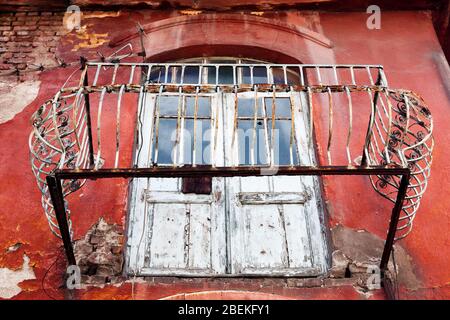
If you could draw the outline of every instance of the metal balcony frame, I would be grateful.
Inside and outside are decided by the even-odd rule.
[[[88,149],[86,159],[88,165],[82,168],[67,168],[64,150],[62,161],[46,176],[45,181],[39,179],[38,174],[42,174],[41,169],[34,170],[39,183],[45,183],[49,190],[40,187],[43,194],[43,205],[45,210],[49,203],[44,200],[45,193],[48,191],[64,246],[67,260],[70,265],[76,265],[71,235],[71,228],[66,205],[63,180],[77,181],[116,178],[191,177],[195,176],[214,177],[236,177],[278,175],[301,176],[356,175],[377,176],[381,182],[389,184],[390,178],[398,177],[397,196],[393,199],[376,188],[376,182],[370,179],[376,191],[394,203],[380,264],[381,276],[386,287],[392,286],[385,275],[395,239],[400,217],[407,195],[408,187],[413,173],[405,156],[400,150],[396,150],[401,163],[394,163],[389,160],[383,165],[374,165],[371,159],[370,148],[371,138],[375,120],[374,109],[370,118],[364,148],[361,155],[361,164],[355,166],[351,162],[346,166],[331,165],[331,160],[328,153],[329,166],[305,166],[295,165],[271,167],[252,166],[218,167],[211,165],[176,165],[172,167],[153,166],[145,168],[128,168],[118,167],[116,162],[114,168],[99,168],[99,154],[95,157],[89,95],[92,92],[114,90],[121,95],[124,91],[133,90],[141,95],[143,91],[158,93],[162,88],[167,91],[187,90],[194,92],[208,91],[237,92],[253,90],[256,86],[253,82],[253,69],[262,65],[244,65],[249,68],[251,81],[248,85],[236,82],[237,70],[241,65],[200,64],[199,79],[198,83],[190,84],[183,83],[183,72],[186,66],[197,64],[182,64],[170,63],[164,64],[88,62],[82,59],[81,78],[78,86],[61,90],[52,102],[54,109],[61,93],[66,92],[83,96],[86,115],[86,121]],[[260,91],[291,90],[309,92],[345,92],[349,95],[349,90],[368,90],[370,98],[373,94],[372,108],[376,108],[380,93],[387,93],[387,83],[382,66],[356,65],[266,65],[268,80],[270,67],[280,68],[285,75],[284,83],[279,84],[272,83],[258,85]],[[223,85],[218,83],[219,67],[233,67],[233,84]],[[204,67],[216,68],[216,83],[211,85],[202,84],[200,76]],[[131,69],[130,83],[119,85],[115,84],[117,69],[124,66]],[[97,82],[101,68],[114,68],[111,82],[100,88]],[[153,83],[148,82],[152,67],[164,67],[166,71],[164,81]],[[147,67],[147,82],[138,85],[131,82],[137,67]],[[355,82],[354,69],[368,70],[370,84],[361,86]],[[299,68],[301,77],[300,84],[294,85],[288,84],[286,73],[289,68]],[[182,69],[181,83],[168,83],[168,69],[175,66]],[[339,83],[337,71],[342,68],[350,70],[352,82],[344,84]],[[306,84],[303,75],[303,70],[308,69],[317,71],[317,83]],[[320,69],[330,69],[336,78],[333,83],[324,83],[320,73]],[[87,71],[89,67],[95,67],[97,71],[92,86],[88,83]],[[426,139],[431,139],[431,146],[425,145],[431,159],[432,144],[432,122]],[[376,82],[372,80],[371,69],[376,69],[378,73]],[[424,107],[419,111],[431,119],[428,109]],[[38,121],[41,110],[34,117],[34,126],[38,127]],[[419,200],[426,186],[425,180],[425,186],[419,185]],[[33,149],[32,141],[33,131],[30,137],[30,150]],[[385,142],[386,153],[391,140]],[[429,175],[429,167],[427,167],[424,175]],[[409,116],[409,105],[405,115]],[[54,115],[54,125],[58,123]],[[60,140],[63,151],[65,145]],[[406,128],[407,133],[409,128],[407,121]],[[418,202],[412,202],[414,206]],[[77,188],[81,187],[82,181]]]

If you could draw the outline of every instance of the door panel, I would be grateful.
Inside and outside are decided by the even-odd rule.
[[[129,273],[143,275],[174,275],[201,276],[225,273],[226,242],[224,209],[224,178],[216,178],[212,179],[212,193],[206,194],[182,193],[182,178],[153,178],[145,179],[139,178],[132,181],[132,191],[129,242]],[[195,156],[183,147],[195,139],[188,133],[193,133],[193,123],[181,134],[187,120],[180,120],[180,133],[171,134],[177,128],[178,110],[173,107],[174,103],[190,117],[192,112],[192,103],[188,102],[191,97],[187,97],[182,107],[178,103],[178,99],[164,97],[160,100],[161,104],[157,105],[158,95],[147,94],[145,103],[143,103],[140,121],[142,125],[142,140],[136,156],[136,165],[144,167],[153,162],[156,154],[159,162],[170,166],[174,155],[178,162],[192,163],[189,158],[195,160],[195,164],[209,162],[216,157],[223,157],[223,148],[210,148],[210,141],[214,141],[213,137],[202,143],[202,135],[198,133],[204,119],[196,120],[196,135],[197,147]],[[199,103],[197,115],[203,117],[210,117],[208,125],[215,120],[217,108],[212,108],[217,102],[217,97],[208,97],[209,103]],[[165,135],[163,144],[157,145],[155,137],[156,127],[159,131],[157,135]],[[166,143],[169,134],[173,135],[173,144]],[[171,126],[160,125],[165,121],[173,121]],[[177,119],[165,119],[165,118],[176,115]],[[208,112],[203,111],[207,107],[212,111]],[[216,162],[223,165],[223,159]],[[159,111],[159,120],[155,117]],[[211,131],[207,134],[213,135]]]
[[[325,266],[323,242],[318,211],[319,203],[315,188],[316,182],[311,177],[297,176],[266,176],[262,177],[238,177],[226,178],[226,188],[227,201],[230,218],[230,253],[231,273],[238,275],[255,275],[314,276],[324,272]],[[307,144],[306,115],[302,114],[301,96],[289,93],[277,95],[276,100],[269,94],[260,93],[261,98],[257,97],[258,105],[255,105],[255,93],[238,94],[238,111],[235,105],[236,98],[233,94],[227,95],[225,111],[227,118],[225,125],[225,154],[230,153],[228,165],[250,164],[275,165],[303,164],[308,165],[312,164],[313,156]],[[235,126],[250,132],[239,132],[244,138],[235,136],[233,142],[233,136],[236,132]],[[295,119],[295,127],[290,120]],[[309,232],[312,224],[314,232]],[[236,122],[235,113],[239,117]],[[264,150],[256,150],[261,146]]]
[[[320,219],[320,195],[317,178],[305,176],[261,176],[252,177],[212,178],[212,193],[200,194],[187,192],[180,178],[165,178],[135,179],[132,184],[129,242],[129,273],[143,275],[161,275],[194,276],[223,275],[316,276],[325,272],[325,247]],[[172,97],[159,100],[172,104],[165,110],[169,118],[164,119],[164,110],[158,109],[158,95],[148,94],[140,114],[142,136],[136,155],[136,164],[141,167],[150,167],[158,153],[158,164],[165,163],[170,166],[174,155],[178,164],[211,164],[217,166],[262,165],[276,164],[285,165],[314,165],[312,146],[308,145],[308,115],[304,114],[306,99],[299,94],[277,93],[276,99],[269,93],[259,93],[255,102],[255,92],[248,93],[211,95],[196,106],[191,97],[187,97],[183,103]],[[195,127],[192,119],[182,120],[178,125],[185,130],[183,134],[174,134],[172,142],[158,147],[155,142],[156,127],[163,134],[168,135],[171,127],[177,129],[180,114],[188,117],[198,116]],[[199,134],[199,127],[210,130],[205,135]],[[164,127],[163,120],[173,124]],[[242,136],[238,136],[237,130],[243,130]],[[238,102],[237,111],[235,107],[236,97]]]

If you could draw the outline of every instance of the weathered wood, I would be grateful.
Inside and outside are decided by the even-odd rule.
[[[183,193],[182,179],[176,178],[161,178],[135,179],[131,221],[129,270],[133,270],[142,275],[170,275],[185,276],[226,275],[303,276],[315,276],[323,273],[326,268],[326,248],[320,221],[320,195],[314,179],[307,176],[269,176],[255,177],[212,178],[211,194]],[[234,95],[218,93],[211,98],[211,104],[220,108],[212,108],[212,123],[218,127],[210,137],[212,143],[207,151],[212,155],[211,162],[219,166],[233,166],[239,163],[239,143],[232,144],[234,117]],[[307,106],[300,95],[293,93],[280,94],[284,99],[289,98],[294,107],[289,112],[294,118],[295,148],[282,149],[296,154],[302,164],[314,165],[314,158],[307,144]],[[143,144],[150,142],[152,111],[143,109]],[[149,158],[151,147],[143,145],[137,163]],[[155,104],[155,98],[149,98],[145,107],[150,110]],[[238,94],[240,99],[253,98],[254,94]],[[269,138],[266,129],[265,141]],[[267,141],[262,145],[272,145]]]
[[[266,193],[254,192],[250,193],[246,192],[244,193],[239,193],[238,198],[241,205],[274,204],[304,204],[308,199],[308,194],[304,192],[305,193],[292,193],[282,192]]]

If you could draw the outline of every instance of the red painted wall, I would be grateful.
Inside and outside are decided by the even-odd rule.
[[[366,26],[367,15],[363,13],[267,13],[262,16],[222,15],[186,17],[174,12],[131,11],[105,16],[87,15],[83,20],[88,38],[77,36],[74,32],[60,37],[57,52],[65,61],[75,61],[80,55],[96,58],[95,51],[102,51],[106,55],[115,50],[107,46],[108,42],[97,45],[93,35],[106,34],[106,39],[131,41],[137,51],[140,43],[130,30],[135,30],[136,21],[147,27],[146,51],[151,60],[164,60],[205,55],[239,55],[277,62],[376,64],[383,64],[391,87],[411,89],[423,96],[434,117],[434,135],[436,142],[431,180],[414,224],[414,231],[401,244],[412,258],[415,273],[419,275],[421,286],[415,290],[403,290],[402,298],[450,298],[450,259],[448,230],[450,225],[450,201],[446,196],[450,181],[447,177],[450,142],[447,125],[450,108],[450,84],[442,80],[449,76],[449,69],[434,31],[430,15],[424,12],[383,12],[381,30],[369,30]],[[56,288],[62,281],[60,276],[64,269],[63,255],[46,276],[46,271],[52,264],[60,251],[60,243],[49,231],[40,203],[40,196],[30,169],[28,150],[28,136],[31,129],[30,115],[47,99],[52,97],[73,70],[59,68],[39,74],[41,84],[38,97],[12,120],[0,125],[0,266],[18,270],[21,266],[24,252],[29,256],[37,279],[21,283],[22,292],[14,298],[21,299],[48,298],[48,294],[56,298],[62,298],[64,293]],[[367,177],[324,178],[325,196],[331,226],[341,225],[354,229],[364,229],[382,238],[386,235],[391,205],[374,193]],[[361,299],[365,297],[350,286],[322,288],[297,288],[270,283],[262,288],[251,282],[162,282],[138,283],[134,288],[134,296],[138,298],[158,298],[186,292],[228,289],[265,292],[301,299]],[[76,239],[82,236],[99,217],[103,216],[109,221],[125,225],[127,181],[118,179],[89,182],[80,193],[75,193],[70,200]],[[77,297],[85,299],[105,298],[128,299],[133,296],[130,282],[118,286],[109,286],[80,291]],[[324,114],[318,113],[315,119],[318,141],[326,134],[327,122]],[[122,128],[132,139],[134,112],[126,114],[129,125]],[[19,250],[9,254],[5,249],[19,242],[23,244]],[[383,292],[376,292],[371,298],[384,298]],[[45,292],[42,288],[42,280],[45,274]],[[124,103],[131,106],[135,103],[130,99]],[[323,151],[319,149],[319,156],[324,160]],[[289,30],[293,26],[300,27],[295,31]]]

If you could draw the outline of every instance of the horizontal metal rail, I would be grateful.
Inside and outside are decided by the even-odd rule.
[[[388,84],[382,65],[322,64],[286,64],[228,63],[124,63],[86,62],[87,70],[95,69],[93,85],[113,85],[117,79],[117,75],[127,74],[128,83],[132,83],[137,74],[141,73],[145,82],[149,83],[189,85],[221,84],[220,76],[226,72],[232,77],[226,83],[233,86],[244,84],[252,85],[261,83],[272,84],[301,85],[373,85],[378,81],[379,86],[387,88]],[[109,74],[102,79],[101,72]]]
[[[76,261],[73,249],[73,245],[69,228],[62,189],[62,183],[63,179],[93,179],[116,178],[138,178],[161,177],[190,177],[195,176],[222,177],[280,175],[316,175],[320,176],[327,175],[378,175],[401,176],[401,183],[395,205],[392,211],[389,227],[380,263],[380,268],[383,278],[387,268],[394,241],[399,219],[406,193],[410,176],[410,170],[406,168],[391,166],[365,167],[351,167],[335,166],[313,167],[301,167],[281,166],[276,168],[276,171],[262,170],[251,166],[238,168],[203,166],[193,167],[189,166],[183,167],[177,168],[164,167],[144,168],[127,168],[88,170],[56,170],[53,175],[47,176],[47,182],[49,186],[51,198],[55,207],[56,215],[65,249],[69,265],[76,265]]]

